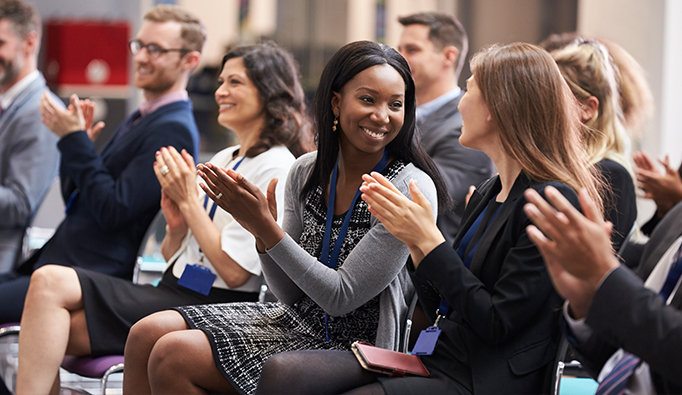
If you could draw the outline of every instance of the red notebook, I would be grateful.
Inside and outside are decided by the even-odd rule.
[[[417,356],[388,350],[376,347],[368,343],[356,341],[352,345],[351,349],[364,369],[371,371],[388,375],[392,377],[413,376],[429,376],[429,372]]]

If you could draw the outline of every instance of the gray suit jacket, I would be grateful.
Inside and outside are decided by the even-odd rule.
[[[9,271],[17,259],[21,250],[25,230],[46,194],[48,188],[58,173],[59,154],[56,146],[57,137],[42,123],[39,104],[42,93],[47,89],[44,78],[40,75],[38,79],[32,82],[25,90],[20,93],[0,118],[0,273]]]
[[[457,108],[464,92],[429,116],[422,119],[418,119],[417,124],[422,133],[422,139],[425,150],[434,161],[443,176],[449,192],[455,203],[454,211],[442,212],[437,219],[438,227],[446,238],[448,245],[452,245],[458,232],[465,205],[465,199],[469,186],[473,185],[477,186],[492,176],[493,164],[484,152],[463,147],[459,142],[462,125],[462,117]]]
[[[624,265],[613,271],[604,281],[596,293],[585,322],[594,330],[594,335],[585,342],[576,346],[581,361],[595,377],[609,357],[620,347],[648,362],[657,393],[682,393],[682,370],[680,363],[682,356],[682,292],[678,289],[669,305],[665,305],[663,298],[644,287],[641,279],[647,278],[674,241],[682,235],[682,203],[678,203],[661,221],[655,229],[642,253],[637,273],[640,279]]]

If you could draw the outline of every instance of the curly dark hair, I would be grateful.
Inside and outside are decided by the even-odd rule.
[[[277,145],[284,145],[297,157],[309,151],[311,138],[309,121],[306,115],[306,107],[304,97],[304,92],[300,83],[298,68],[291,54],[271,41],[260,44],[236,47],[223,57],[221,71],[227,61],[234,58],[242,58],[248,76],[257,89],[263,104],[266,120],[258,142],[243,155],[253,157]]]

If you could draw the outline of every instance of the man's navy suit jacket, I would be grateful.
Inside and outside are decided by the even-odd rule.
[[[199,137],[190,101],[179,101],[168,104],[141,118],[127,133],[106,145],[101,155],[96,152],[93,144],[84,131],[69,134],[59,141],[58,146],[61,152],[60,174],[63,198],[68,207],[68,213],[54,235],[40,251],[36,259],[29,260],[28,272],[46,264],[57,264],[88,269],[126,279],[132,278],[137,253],[144,235],[160,206],[161,188],[153,169],[156,151],[163,147],[172,146],[179,150],[185,149],[196,157],[199,147]],[[72,202],[68,203],[73,194]]]

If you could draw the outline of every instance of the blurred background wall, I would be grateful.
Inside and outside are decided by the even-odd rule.
[[[58,24],[69,21],[105,24],[127,23],[131,39],[135,34],[147,9],[159,3],[179,4],[195,12],[207,25],[209,37],[202,62],[189,87],[202,137],[202,151],[214,152],[231,143],[232,136],[215,122],[217,108],[213,100],[217,71],[222,56],[230,46],[272,39],[291,51],[299,63],[304,86],[309,96],[313,93],[324,64],[339,47],[348,42],[365,39],[397,46],[401,28],[396,17],[419,11],[436,10],[452,13],[463,23],[469,34],[470,44],[469,56],[488,44],[521,41],[537,43],[552,33],[575,31],[588,36],[607,38],[619,44],[633,56],[644,68],[654,96],[656,109],[641,138],[633,140],[633,149],[642,149],[655,157],[670,153],[672,163],[677,167],[682,159],[682,135],[676,113],[682,106],[682,76],[677,70],[682,62],[682,23],[682,1],[675,0],[327,0],[90,0],[26,0],[39,10],[45,22]],[[102,114],[111,129],[140,103],[141,96],[131,85],[108,87],[106,82],[86,81],[82,86],[56,83],[52,86],[63,98],[74,92],[97,97],[106,109]],[[103,65],[96,62],[90,74],[101,77]],[[466,66],[459,81],[461,86],[470,73]],[[122,62],[127,64],[129,77],[133,71],[130,58]],[[103,42],[104,46],[127,45],[120,42]],[[62,42],[61,45],[80,46],[78,42]],[[77,47],[80,52],[88,53],[89,47]]]

